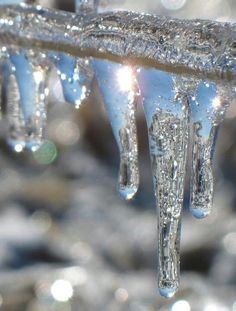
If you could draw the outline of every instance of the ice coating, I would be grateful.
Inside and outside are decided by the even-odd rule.
[[[35,151],[42,144],[46,122],[47,98],[48,94],[47,81],[48,66],[45,64],[43,54],[33,53],[29,53],[24,50],[13,50],[9,50],[8,59],[4,66],[4,73],[7,83],[5,84],[7,96],[7,117],[10,126],[9,131],[9,136],[8,141],[10,145],[14,150],[22,151],[25,147],[32,151]]]
[[[61,11],[23,5],[25,6],[6,6],[0,8],[0,36],[1,42],[9,44],[18,44],[27,48],[34,47],[69,53],[82,57],[94,56],[105,59],[110,58],[121,62],[125,59],[139,64],[155,67],[170,72],[183,74],[188,73],[196,77],[207,78],[215,80],[235,81],[236,77],[235,47],[236,37],[236,27],[234,23],[223,23],[204,20],[180,20],[172,18],[147,14],[130,12],[123,12],[77,15]]]
[[[134,73],[131,67],[102,60],[94,60],[93,65],[98,84],[103,97],[104,102],[113,131],[120,153],[120,166],[118,182],[119,193],[123,198],[128,200],[133,198],[138,189],[139,183],[138,158],[137,135],[135,116],[137,93],[137,86],[136,86]]]
[[[181,218],[183,199],[184,181],[186,168],[189,114],[188,104],[186,98],[177,97],[174,80],[172,76],[160,71],[153,69],[139,69],[137,77],[143,101],[144,110],[148,128],[151,160],[155,195],[156,195],[158,219],[158,275],[159,289],[162,296],[169,297],[173,296],[179,285],[179,249]]]

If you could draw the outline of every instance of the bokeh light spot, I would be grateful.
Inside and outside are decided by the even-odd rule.
[[[191,307],[189,303],[187,302],[189,301],[184,300],[180,300],[176,302],[175,302],[172,307],[171,311],[190,311],[191,309]]]
[[[36,150],[33,154],[34,158],[39,164],[46,165],[51,164],[57,158],[58,152],[56,147],[54,143],[50,141],[46,140],[40,147],[40,148]]]
[[[62,302],[66,302],[72,298],[73,294],[73,288],[70,282],[66,280],[57,280],[52,284],[51,289],[51,293],[53,297],[56,301]]]
[[[186,3],[186,0],[161,0],[162,5],[167,9],[170,10],[178,10],[182,8]]]

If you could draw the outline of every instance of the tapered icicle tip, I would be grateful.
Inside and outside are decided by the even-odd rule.
[[[215,149],[215,144],[218,131],[218,126],[223,119],[227,106],[225,102],[222,98],[221,93],[215,84],[201,80],[192,92],[193,96],[190,96],[189,101],[192,114],[193,128],[193,135],[191,171],[191,198],[190,211],[195,218],[200,219],[207,217],[211,213],[213,205],[214,185],[214,178],[212,161]]]
[[[137,132],[135,116],[137,88],[135,75],[131,67],[124,65],[102,60],[98,60],[94,59],[92,63],[100,90],[103,97],[104,103],[120,153],[120,164],[118,180],[118,189],[121,197],[126,200],[131,200],[135,195],[138,189],[139,185],[138,151]]]
[[[203,219],[210,215],[211,213],[211,209],[203,207],[197,207],[199,208],[193,207],[192,208],[191,206],[190,211],[195,218],[199,219]]]
[[[128,201],[133,199],[137,192],[138,188],[139,187],[132,187],[130,186],[128,187],[129,186],[125,187],[119,188],[119,193],[121,197],[122,199],[123,197],[123,199]]]
[[[135,157],[128,157],[128,159],[122,159],[122,155],[124,155],[125,154],[121,153],[120,167],[119,174],[118,188],[120,196],[125,200],[132,200],[137,192],[139,187],[139,176],[137,160],[137,152],[136,148],[132,150],[126,150],[127,154],[135,151]],[[126,144],[122,138],[121,142],[123,142],[122,145],[124,148],[127,144],[127,142]]]
[[[172,286],[174,287],[167,287],[159,288],[159,292],[162,297],[167,298],[172,298],[176,293],[178,289],[178,287],[176,286]]]
[[[149,135],[149,143],[152,167],[153,180],[158,212],[158,284],[160,295],[166,298],[172,298],[178,289],[180,265],[180,241],[181,219],[183,203],[183,195],[187,157],[189,113],[187,101],[179,89],[176,81],[177,77],[169,75],[167,73],[154,69],[146,69],[141,68],[137,78],[139,83]]]

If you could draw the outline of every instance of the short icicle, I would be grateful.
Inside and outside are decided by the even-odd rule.
[[[180,250],[179,250],[184,186],[187,155],[189,112],[187,100],[178,93],[173,77],[169,74],[153,69],[147,69],[143,68],[138,70],[138,75],[137,77],[143,102],[148,129],[151,160],[158,215],[158,282],[160,294],[167,298],[172,297],[178,289],[179,283]]]
[[[47,77],[48,68],[44,60],[43,54],[39,53],[27,52],[23,50],[11,50],[9,53],[9,58],[4,67],[4,73],[10,83],[6,83],[7,105],[7,118],[9,122],[9,130],[8,141],[11,147],[16,151],[22,151],[25,147],[30,150],[33,151],[37,150],[43,142],[45,126],[46,126],[46,103],[48,94],[47,81],[46,75]]]
[[[76,58],[65,53],[61,53],[49,52],[48,56],[51,60],[57,69],[57,73],[61,82],[63,92],[65,100],[69,103],[75,106],[75,108],[80,108],[81,104],[89,97],[91,90],[91,86],[93,78],[93,71],[89,59]],[[87,14],[85,13],[96,11],[97,6],[94,0],[75,0],[75,4],[76,12],[82,14]],[[70,27],[68,24],[68,31]]]
[[[132,199],[138,190],[139,182],[137,135],[135,116],[135,111],[137,90],[134,73],[130,67],[108,61],[98,60],[94,60],[93,65],[100,90],[103,96],[104,102],[118,147],[120,152],[120,165],[118,186],[121,197],[127,200]]]
[[[65,100],[77,108],[79,108],[84,101],[89,97],[91,90],[91,85],[93,78],[93,73],[88,59],[83,59],[75,58],[69,55],[62,53],[56,53],[50,52],[48,55],[50,59],[56,67],[58,76],[59,76],[61,83]]]
[[[210,214],[212,209],[213,201],[214,183],[212,161],[217,133],[218,131],[218,126],[223,119],[228,103],[225,101],[219,88],[213,83],[201,81],[196,88],[195,92],[189,98],[189,102],[191,110],[191,115],[193,126],[193,145],[192,154],[191,177],[191,206],[190,208],[193,215],[197,218],[203,218]]]

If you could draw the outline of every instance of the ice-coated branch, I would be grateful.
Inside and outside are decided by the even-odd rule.
[[[0,36],[1,44],[8,44],[19,45],[25,48],[30,48],[34,47],[61,51],[82,57],[90,56],[107,59],[111,59],[120,62],[125,60],[157,68],[176,73],[189,73],[193,75],[216,79],[236,80],[236,24],[197,20],[181,20],[145,14],[126,12],[78,15],[65,12],[24,5],[19,6],[4,6],[0,8]]]

